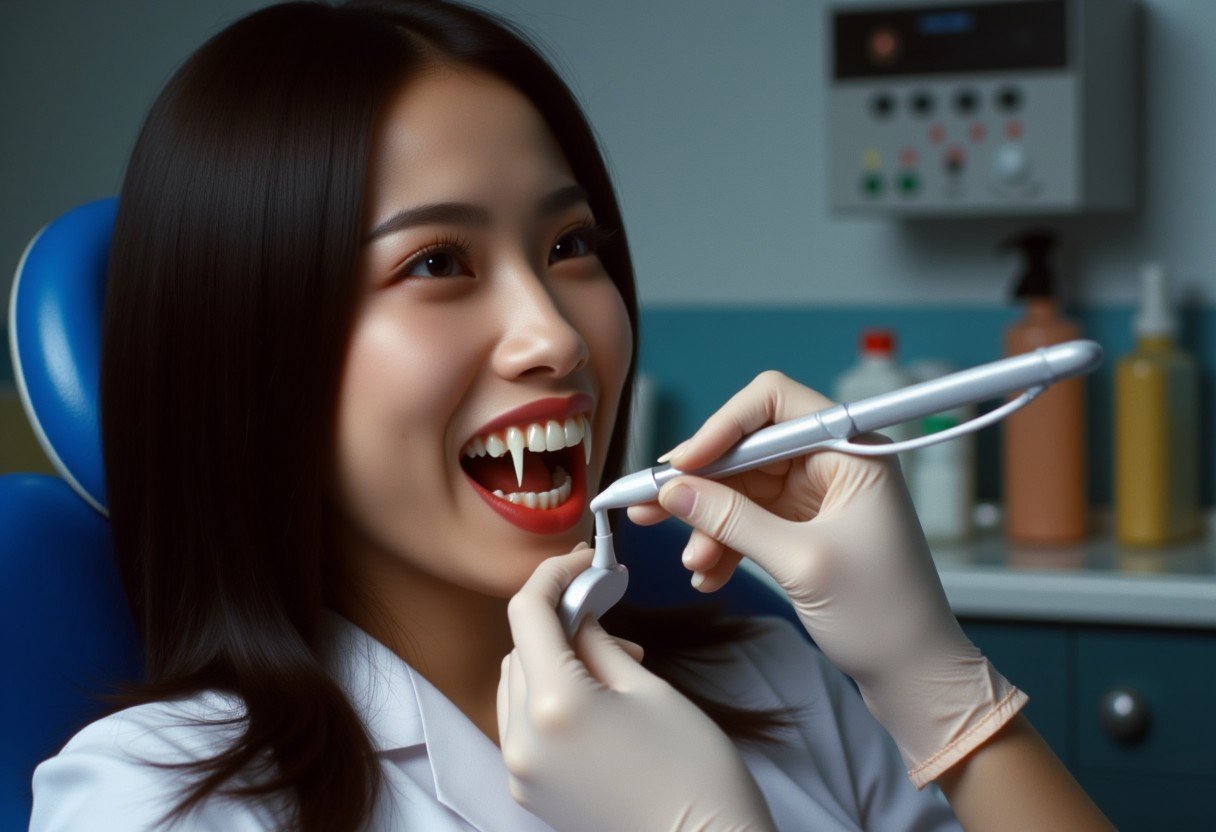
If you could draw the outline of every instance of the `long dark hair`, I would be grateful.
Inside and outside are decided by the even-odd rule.
[[[477,67],[510,83],[529,98],[556,137],[599,222],[617,232],[600,254],[628,309],[637,344],[637,312],[632,267],[618,205],[593,133],[565,84],[512,25],[479,11],[434,0],[356,0],[340,6],[301,1],[262,9],[233,24],[203,45],[174,75],[149,112],[126,171],[113,240],[105,312],[101,402],[107,492],[116,556],[146,653],[146,679],[111,700],[125,706],[215,690],[238,695],[247,706],[240,739],[215,757],[187,765],[197,774],[169,816],[181,816],[216,790],[247,797],[285,796],[282,824],[306,830],[355,830],[369,818],[380,784],[378,762],[359,718],[317,657],[319,625],[339,574],[329,546],[335,524],[323,492],[332,461],[340,373],[352,325],[367,157],[375,122],[387,100],[405,80],[436,59]],[[658,612],[620,606],[603,618],[606,629],[645,645],[647,668],[672,682],[735,739],[760,742],[788,719],[789,711],[746,711],[705,698],[666,676],[674,668],[755,633],[747,621],[721,616],[716,608]],[[630,367],[606,461],[605,482],[620,473],[634,367]],[[250,770],[260,776],[238,788],[227,781]]]

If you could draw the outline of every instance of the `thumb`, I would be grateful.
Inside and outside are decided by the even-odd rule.
[[[574,637],[573,644],[577,655],[583,662],[592,676],[613,690],[624,691],[636,688],[639,679],[650,674],[640,664],[641,647],[631,642],[611,636],[595,619],[588,617],[580,626]]]
[[[793,585],[793,566],[798,547],[791,544],[795,524],[771,513],[734,489],[721,483],[693,476],[681,476],[663,486],[658,496],[659,503],[667,511],[727,547],[755,561],[787,590]]]

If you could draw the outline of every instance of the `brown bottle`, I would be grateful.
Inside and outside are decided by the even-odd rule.
[[[1075,542],[1085,537],[1089,529],[1084,388],[1082,377],[1055,383],[1025,407],[1008,417],[1003,426],[1003,476],[1007,537],[1016,542],[1050,544]],[[1026,255],[1026,268],[1015,294],[1026,301],[1026,316],[1006,330],[1005,355],[1014,355],[1081,337],[1079,327],[1062,316],[1054,296],[1047,256],[1055,238],[1042,232],[1025,235],[1013,241]]]

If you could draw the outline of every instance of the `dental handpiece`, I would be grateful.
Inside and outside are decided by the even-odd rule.
[[[738,442],[710,465],[684,472],[668,463],[627,475],[613,482],[591,501],[590,508],[596,515],[596,541],[593,565],[573,581],[563,596],[559,612],[571,637],[586,614],[600,616],[623,596],[628,573],[616,560],[606,510],[654,501],[664,483],[684,474],[717,479],[825,448],[859,454],[875,455],[896,453],[940,442],[990,425],[1028,403],[1051,383],[1093,371],[1101,362],[1103,349],[1093,340],[1075,340],[992,362],[851,403],[844,403],[756,431]],[[954,428],[910,441],[885,445],[864,445],[847,442],[849,438],[952,409],[1001,397],[1022,390],[1022,396],[986,414]]]

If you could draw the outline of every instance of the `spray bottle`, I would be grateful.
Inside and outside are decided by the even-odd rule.
[[[1076,542],[1088,533],[1088,500],[1085,431],[1084,381],[1078,377],[1054,385],[1028,406],[1009,417],[1003,427],[1003,481],[1006,510],[1006,534],[1012,541],[1036,544],[1058,544]],[[1005,354],[1011,356],[1081,337],[1078,325],[1061,316],[1049,257],[1056,240],[1052,232],[1032,231],[1005,242],[1004,247],[1018,249],[1025,258],[1014,296],[1025,303],[1026,315],[1007,329],[1005,336]]]

